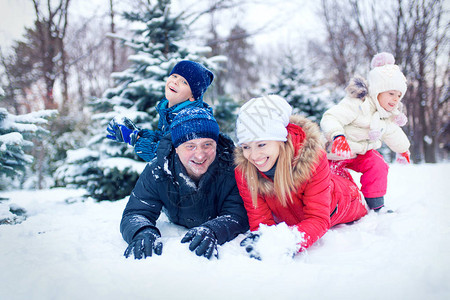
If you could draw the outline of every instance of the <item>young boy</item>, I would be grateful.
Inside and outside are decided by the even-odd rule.
[[[189,107],[198,107],[208,109],[212,114],[212,108],[203,101],[203,95],[214,79],[213,73],[202,65],[196,62],[187,60],[184,60],[177,63],[172,70],[166,82],[165,89],[165,98],[160,101],[156,108],[159,115],[158,129],[154,131],[146,129],[141,130],[134,125],[129,119],[123,118],[123,124],[114,119],[109,123],[107,129],[108,133],[107,138],[120,142],[125,142],[134,147],[137,154],[146,161],[152,160],[155,156],[160,139],[169,132],[169,128],[174,117],[182,110]]]
[[[407,90],[406,78],[394,62],[394,57],[388,53],[381,53],[374,56],[372,63],[372,68],[368,76],[368,88],[363,78],[354,78],[346,90],[348,95],[336,105],[325,112],[320,124],[327,140],[331,143],[330,164],[333,169],[343,167],[362,173],[361,180],[361,190],[370,209],[378,212],[384,205],[384,197],[387,187],[388,166],[381,155],[376,149],[380,148],[383,142],[393,151],[397,153],[397,161],[409,163],[409,140],[400,127],[406,123],[406,117],[399,109],[401,100]]]

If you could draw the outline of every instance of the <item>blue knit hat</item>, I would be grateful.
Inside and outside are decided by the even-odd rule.
[[[201,99],[201,98],[209,86],[212,82],[214,78],[213,73],[202,65],[196,62],[187,60],[184,60],[177,63],[172,70],[169,75],[176,74],[183,76],[188,82],[195,100]]]
[[[202,108],[195,107],[191,108],[187,108],[183,110],[174,117],[170,129],[172,141],[175,148],[181,144],[190,140],[201,138],[211,138],[217,142],[219,134],[219,127],[217,122],[213,116],[208,110]]]

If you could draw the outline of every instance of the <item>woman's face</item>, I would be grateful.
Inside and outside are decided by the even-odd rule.
[[[244,157],[252,163],[259,171],[263,172],[267,172],[273,167],[277,160],[279,155],[280,149],[280,145],[284,142],[278,141],[255,141],[241,144],[240,147],[242,148]]]

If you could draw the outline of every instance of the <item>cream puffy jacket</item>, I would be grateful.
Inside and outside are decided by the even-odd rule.
[[[362,99],[348,95],[337,104],[325,112],[320,123],[321,128],[327,140],[332,142],[335,137],[343,134],[346,138],[353,154],[365,154],[367,151],[380,148],[383,141],[393,152],[402,153],[408,151],[410,143],[406,135],[400,127],[393,120],[400,112],[397,106],[392,112],[388,112],[381,107],[376,99],[371,98],[367,93]],[[336,157],[328,156],[331,159],[339,159]],[[376,135],[380,137],[373,139]],[[372,134],[377,132],[378,134]]]

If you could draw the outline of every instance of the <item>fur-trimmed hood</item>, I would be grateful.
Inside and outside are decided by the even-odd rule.
[[[395,116],[400,114],[403,108],[403,104],[399,101],[397,105],[392,112],[388,112],[380,106],[378,100],[373,98],[369,96],[369,87],[368,83],[364,78],[359,76],[354,76],[350,81],[348,85],[345,90],[347,94],[347,97],[359,99],[362,101],[369,100],[371,103],[380,114],[380,116],[384,118],[392,116]]]
[[[316,165],[319,161],[320,157],[324,153],[320,130],[318,125],[305,117],[297,115],[292,115],[290,118],[290,123],[287,127],[288,131],[288,140],[292,141],[294,148],[293,173],[295,185],[299,186],[310,179]],[[259,190],[265,194],[272,194],[274,190],[273,181],[268,178],[263,174],[259,172],[258,173],[260,177],[259,184]],[[242,167],[247,160],[244,156],[241,148],[237,146],[235,153],[235,162],[238,168]]]
[[[365,98],[368,94],[368,84],[366,80],[362,77],[358,76],[354,76],[350,81],[348,85],[345,90],[347,94],[348,97],[364,100]]]

